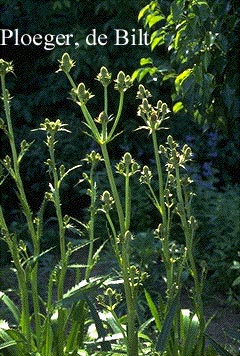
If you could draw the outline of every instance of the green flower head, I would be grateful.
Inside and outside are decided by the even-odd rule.
[[[12,72],[13,74],[13,67],[12,62],[6,62],[5,60],[1,59],[0,60],[0,74],[1,76],[5,76],[7,73]]]

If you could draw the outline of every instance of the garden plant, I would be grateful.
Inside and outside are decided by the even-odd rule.
[[[24,140],[18,146],[12,123],[10,105],[12,99],[5,82],[6,75],[13,72],[13,64],[0,59],[0,70],[2,94],[5,117],[0,123],[1,128],[8,138],[10,152],[1,161],[1,184],[7,179],[15,190],[26,226],[25,235],[20,238],[5,217],[4,205],[0,207],[0,218],[1,238],[7,245],[17,279],[17,291],[1,291],[0,300],[10,311],[0,320],[0,355],[22,356],[113,355],[139,356],[144,355],[180,356],[231,355],[228,351],[208,336],[202,296],[205,271],[198,268],[194,257],[195,239],[197,231],[197,222],[191,210],[193,194],[187,168],[192,158],[191,148],[186,144],[181,147],[170,134],[165,131],[171,116],[169,107],[160,100],[153,104],[150,91],[140,84],[135,98],[140,101],[137,114],[142,122],[137,130],[146,130],[146,135],[152,142],[152,166],[138,164],[129,152],[125,152],[121,160],[114,165],[108,146],[113,139],[122,139],[117,127],[122,115],[125,93],[132,85],[132,78],[120,70],[114,82],[114,98],[118,96],[118,107],[116,115],[110,112],[108,101],[113,77],[106,67],[102,67],[96,79],[103,87],[103,105],[97,114],[92,114],[90,104],[93,95],[82,82],[77,84],[70,73],[76,64],[66,52],[59,61],[58,76],[65,74],[71,85],[71,100],[80,107],[89,140],[93,140],[95,149],[79,159],[88,164],[89,170],[84,172],[80,164],[69,169],[59,162],[58,143],[63,135],[70,135],[67,124],[58,119],[54,120],[46,118],[37,130],[42,132],[49,156],[45,162],[49,178],[47,191],[42,193],[42,201],[37,212],[33,212],[28,201],[28,193],[22,179],[21,163],[27,151],[32,149],[35,143]],[[134,190],[133,179],[146,188],[146,194],[143,199],[150,200],[159,217],[158,226],[152,225],[152,230],[161,247],[159,265],[164,266],[162,278],[165,282],[161,290],[155,291],[155,297],[148,288],[148,280],[152,276],[140,265],[133,262],[130,248],[135,238],[131,227],[134,220],[133,198]],[[61,191],[62,182],[74,171],[80,174],[79,184],[85,182],[88,186],[87,193],[89,197],[88,221],[84,222],[63,213]],[[45,222],[50,203],[54,207],[60,257],[43,282],[41,276],[42,262],[53,250],[42,250],[42,239],[47,232]],[[113,257],[117,265],[116,271],[107,269],[102,276],[95,276],[94,268],[104,257],[105,245],[109,240]],[[189,282],[189,296],[193,302],[189,310],[181,308],[181,295],[187,275]],[[103,164],[108,180],[107,189],[102,190],[97,175],[97,166]],[[81,262],[73,263],[73,258],[81,248],[87,251],[87,261],[84,267]],[[181,244],[177,244],[172,238],[173,221],[177,221]],[[106,218],[105,229],[99,230],[97,223],[99,214]],[[144,311],[139,311],[139,299],[144,296]],[[101,243],[96,243],[101,233]]]

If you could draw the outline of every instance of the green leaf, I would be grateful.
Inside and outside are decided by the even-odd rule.
[[[144,291],[146,300],[148,304],[148,306],[154,319],[156,326],[159,332],[161,330],[162,326],[159,316],[159,313],[156,306],[155,305],[149,293],[145,290]]]
[[[177,294],[178,295],[174,298],[164,321],[161,332],[160,333],[157,341],[156,350],[162,352],[165,350],[165,347],[168,341],[169,335],[172,328],[173,322],[176,314],[179,309],[179,295]]]
[[[152,68],[153,67],[143,67],[145,68],[140,68],[134,71],[133,75],[132,73],[132,78],[133,80],[137,79],[139,82],[148,74],[149,74]]]
[[[151,41],[151,48],[152,52],[154,50],[156,46],[163,44],[163,40],[160,36],[158,37],[157,37],[152,40]]]
[[[180,324],[181,335],[181,339],[183,343],[183,351],[182,355],[185,356],[194,356],[194,350],[197,343],[199,331],[199,320],[196,314],[195,315],[191,315],[191,313],[189,309],[182,309],[181,311]]]
[[[154,26],[154,25],[162,20],[163,20],[166,18],[162,15],[155,15],[149,14],[151,15],[148,15],[146,19],[146,23],[148,24],[150,28]]]
[[[102,349],[103,351],[107,351],[111,350],[111,345],[108,341],[104,341],[107,335],[107,334],[102,321],[99,316],[98,312],[95,307],[90,298],[87,298],[87,303],[88,303],[91,314],[95,323],[99,338],[102,338],[103,342],[102,340],[101,346],[102,344]]]
[[[216,351],[218,352],[219,356],[232,356],[228,351],[224,349],[221,345],[214,340],[207,334],[204,336],[206,336],[209,342]]]
[[[94,278],[90,278],[89,280],[84,280],[82,281],[78,284],[73,287],[64,294],[62,299],[56,302],[55,307],[57,308],[61,307],[68,308],[72,306],[75,303],[81,300],[85,300],[88,297],[99,288],[106,279],[106,277],[98,277]]]
[[[10,340],[12,341],[5,342],[1,344],[0,345],[0,350],[3,349],[4,349],[17,344],[18,343],[14,340]]]
[[[233,281],[232,286],[236,286],[240,284],[240,276],[238,277]]]
[[[175,84],[178,89],[182,86],[183,82],[192,74],[192,68],[190,68],[183,71],[183,72],[179,74],[175,80]]]
[[[184,106],[182,102],[178,102],[174,104],[173,108],[173,112],[176,113],[185,108],[184,107]]]
[[[9,355],[14,356],[29,356],[29,353],[26,351],[28,348],[26,339],[22,333],[16,330],[9,328],[8,329],[3,326],[0,330],[0,340],[3,341],[0,345],[0,349],[3,348],[9,348]]]
[[[14,318],[18,324],[20,321],[20,311],[13,301],[3,292],[0,291],[0,300],[2,300],[8,308],[14,317]]]
[[[147,64],[153,64],[152,58],[148,57],[149,58],[141,58],[140,63],[141,66],[143,66]]]
[[[138,15],[138,21],[140,21],[148,11],[150,9],[150,5],[152,4],[149,4],[147,5],[141,9]]]

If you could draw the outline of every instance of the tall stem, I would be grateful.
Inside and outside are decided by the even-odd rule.
[[[120,266],[122,270],[124,283],[124,287],[126,299],[127,309],[127,344],[128,356],[138,356],[138,334],[136,325],[137,317],[135,301],[134,294],[132,290],[135,287],[130,285],[129,276],[129,268],[130,266],[129,261],[128,240],[126,227],[130,224],[125,220],[121,202],[117,189],[114,178],[106,144],[102,144],[101,147],[104,160],[108,176],[109,182],[112,192],[114,198],[117,211],[120,228],[121,237],[122,243],[122,258],[120,261]],[[130,194],[125,192],[128,200]],[[129,202],[127,202],[128,207]],[[128,217],[129,212],[127,212]]]
[[[89,246],[88,255],[87,266],[85,274],[85,279],[88,280],[93,266],[93,260],[92,262],[93,256],[93,251],[94,237],[95,217],[95,212],[96,192],[96,183],[94,180],[94,174],[93,163],[90,172],[90,183],[91,199],[90,212],[89,231]]]
[[[201,355],[202,349],[203,349],[204,341],[205,322],[203,310],[202,291],[202,287],[199,278],[193,254],[193,243],[192,245],[193,234],[191,226],[189,224],[187,215],[185,210],[184,201],[181,185],[179,168],[178,164],[175,168],[176,179],[176,183],[177,195],[180,206],[179,205],[180,211],[180,217],[184,232],[186,244],[188,260],[189,260],[191,271],[195,286],[194,291],[194,298],[196,313],[199,319],[200,325],[200,338],[201,342],[198,343],[198,355]]]
[[[120,231],[122,236],[124,236],[125,232],[125,222],[124,215],[121,202],[120,199],[115,182],[109,157],[106,143],[101,144],[101,148],[106,168],[110,186],[111,188],[116,207],[118,216]]]
[[[32,214],[25,192],[23,184],[20,173],[18,157],[12,123],[11,119],[11,115],[9,102],[10,98],[5,84],[5,75],[1,75],[1,83],[3,98],[4,106],[6,117],[8,129],[8,135],[12,154],[13,166],[13,177],[17,186],[19,194],[19,197],[25,217],[26,217],[28,229],[32,240],[34,252],[34,257],[38,256],[40,252],[39,237],[35,230],[33,222]],[[38,278],[38,263],[36,262],[31,272],[31,278],[32,294],[34,311],[35,325],[36,330],[37,342],[40,340],[41,328],[40,316],[39,297],[37,280]]]
[[[167,276],[167,285],[168,291],[172,285],[173,282],[172,277],[172,265],[170,260],[169,247],[169,222],[167,218],[167,216],[164,198],[164,188],[163,175],[161,163],[159,153],[156,131],[152,129],[152,137],[154,153],[157,168],[158,180],[159,201],[161,210],[162,221],[163,227],[163,236],[162,241],[163,251],[163,255]]]
[[[58,175],[55,159],[54,148],[55,142],[55,138],[53,133],[48,136],[48,144],[50,157],[51,161],[51,165],[53,177],[54,190],[52,194],[53,194],[53,198],[57,216],[59,232],[60,253],[61,255],[60,271],[58,283],[57,288],[58,299],[61,299],[63,297],[64,289],[64,282],[67,269],[67,259],[65,241],[65,228],[63,220],[61,205],[60,196],[60,181]],[[57,342],[58,356],[64,356],[64,343],[65,335],[64,337],[65,329],[65,311],[59,307],[58,314],[58,323]]]

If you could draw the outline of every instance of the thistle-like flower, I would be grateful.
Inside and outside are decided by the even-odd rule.
[[[62,72],[66,73],[69,73],[72,68],[75,64],[75,63],[70,57],[68,53],[64,53],[61,59],[61,60],[57,61],[60,63],[59,68],[56,72],[64,71]]]
[[[111,82],[111,76],[112,78],[111,72],[110,74],[107,68],[103,66],[104,67],[101,67],[100,71],[96,78],[103,86],[103,87],[107,87]]]
[[[5,76],[6,74],[12,72],[13,74],[13,67],[12,62],[8,62],[2,59],[0,59],[0,74],[1,76]]]

